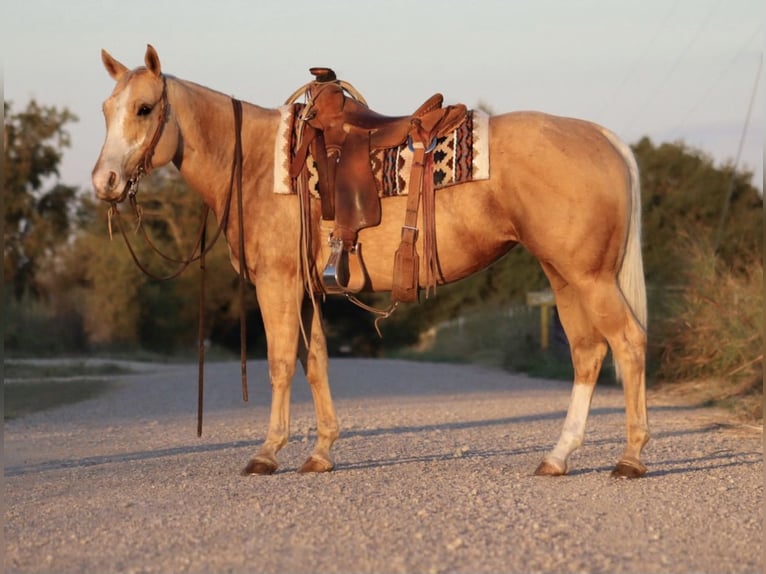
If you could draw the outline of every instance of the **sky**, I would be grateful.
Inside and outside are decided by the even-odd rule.
[[[90,174],[106,134],[100,106],[114,88],[100,61],[102,47],[130,68],[142,65],[147,43],[157,48],[163,71],[265,107],[278,107],[295,89],[311,79],[308,67],[329,66],[359,91],[374,110],[390,115],[408,114],[434,92],[444,93],[446,103],[464,102],[468,107],[487,106],[495,113],[534,110],[590,120],[610,128],[630,144],[647,135],[655,143],[682,141],[713,158],[717,165],[736,162],[741,141],[738,167],[755,172],[754,186],[763,189],[764,85],[761,73],[766,5],[762,0],[464,0],[381,1],[347,0],[213,0],[2,0],[3,95],[18,112],[33,98],[41,105],[70,109],[80,120],[69,126],[73,146],[65,152],[61,167],[61,182],[91,190]]]

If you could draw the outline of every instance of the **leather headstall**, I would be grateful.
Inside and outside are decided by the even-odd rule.
[[[164,131],[164,128],[169,119],[169,104],[167,90],[167,82],[165,74],[161,75],[163,87],[159,102],[160,107],[157,126],[151,139],[143,152],[139,161],[128,183],[128,195],[132,198],[138,193],[138,183],[143,176],[149,174],[153,168],[152,160],[158,144]]]

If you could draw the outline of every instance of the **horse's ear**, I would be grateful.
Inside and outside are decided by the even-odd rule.
[[[156,76],[159,77],[161,73],[161,67],[159,58],[157,52],[151,44],[147,44],[147,50],[145,56],[145,62],[146,68]]]
[[[127,67],[112,57],[106,50],[102,49],[101,54],[103,64],[108,73],[115,81],[119,81],[122,76],[128,71]]]

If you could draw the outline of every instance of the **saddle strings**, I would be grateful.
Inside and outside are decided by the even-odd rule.
[[[315,259],[311,256],[313,239],[312,232],[311,203],[305,171],[301,170],[298,188],[298,197],[301,216],[299,240],[298,269],[301,274],[304,291],[307,292],[315,314],[319,312],[317,293],[325,293],[322,287],[321,278],[317,277]],[[303,140],[305,123],[310,119],[314,101],[317,94],[312,92],[311,87],[317,87],[313,80],[305,84],[299,88],[285,101],[285,105],[293,105],[301,96],[305,96],[305,105],[297,117],[299,122],[296,139],[296,148],[299,148]],[[398,307],[399,301],[392,301],[387,308],[381,309],[368,305],[350,293],[344,293],[345,297],[356,306],[376,316],[374,327],[379,337],[383,339],[379,324],[381,320],[389,318]],[[339,80],[335,82],[355,99],[366,105],[366,101],[359,91],[346,81]],[[301,318],[299,324],[301,333],[305,346],[309,349],[309,341],[302,315],[300,312],[301,298],[299,294],[297,301]],[[320,91],[323,86],[319,85]]]
[[[316,267],[314,259],[311,255],[313,242],[311,222],[311,209],[307,178],[303,169],[299,175],[298,193],[300,220],[300,225],[298,241],[297,269],[302,281],[303,291],[307,292],[315,315],[319,312],[319,305],[316,297],[318,283],[315,274]],[[298,117],[297,139],[296,148],[300,147],[303,141],[305,126],[308,119],[308,112],[313,104],[313,100],[310,90],[311,82],[300,88],[288,99],[287,104],[292,104],[302,95],[306,95],[306,103],[302,112]],[[296,296],[296,302],[298,310],[300,332],[306,349],[309,350],[309,339],[301,310],[303,294],[299,292]]]
[[[376,316],[374,323],[374,327],[381,340],[383,336],[379,326],[379,322],[390,317],[398,307],[400,301],[392,301],[386,309],[379,309],[370,305],[368,305],[360,300],[352,294],[348,293],[344,293],[345,297],[352,303],[362,309]]]

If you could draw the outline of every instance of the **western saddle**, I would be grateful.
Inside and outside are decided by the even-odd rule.
[[[443,95],[436,93],[409,116],[389,117],[372,111],[361,96],[348,83],[338,80],[332,69],[319,67],[309,69],[315,79],[296,91],[286,103],[293,103],[304,93],[307,100],[299,116],[297,149],[291,162],[290,176],[297,179],[303,169],[309,152],[315,160],[323,224],[333,226],[329,236],[330,255],[322,275],[322,288],[327,293],[353,293],[363,289],[365,273],[357,240],[359,230],[378,225],[381,219],[381,207],[370,160],[370,151],[407,145],[413,153],[413,165],[410,175],[407,205],[400,246],[395,255],[392,295],[394,302],[417,300],[419,291],[419,258],[415,248],[418,234],[418,211],[421,198],[423,203],[424,251],[428,272],[428,286],[435,285],[436,261],[432,161],[431,154],[438,138],[455,130],[465,119],[468,110],[461,104],[443,107]],[[356,258],[357,274],[363,278],[350,285],[349,254]]]

